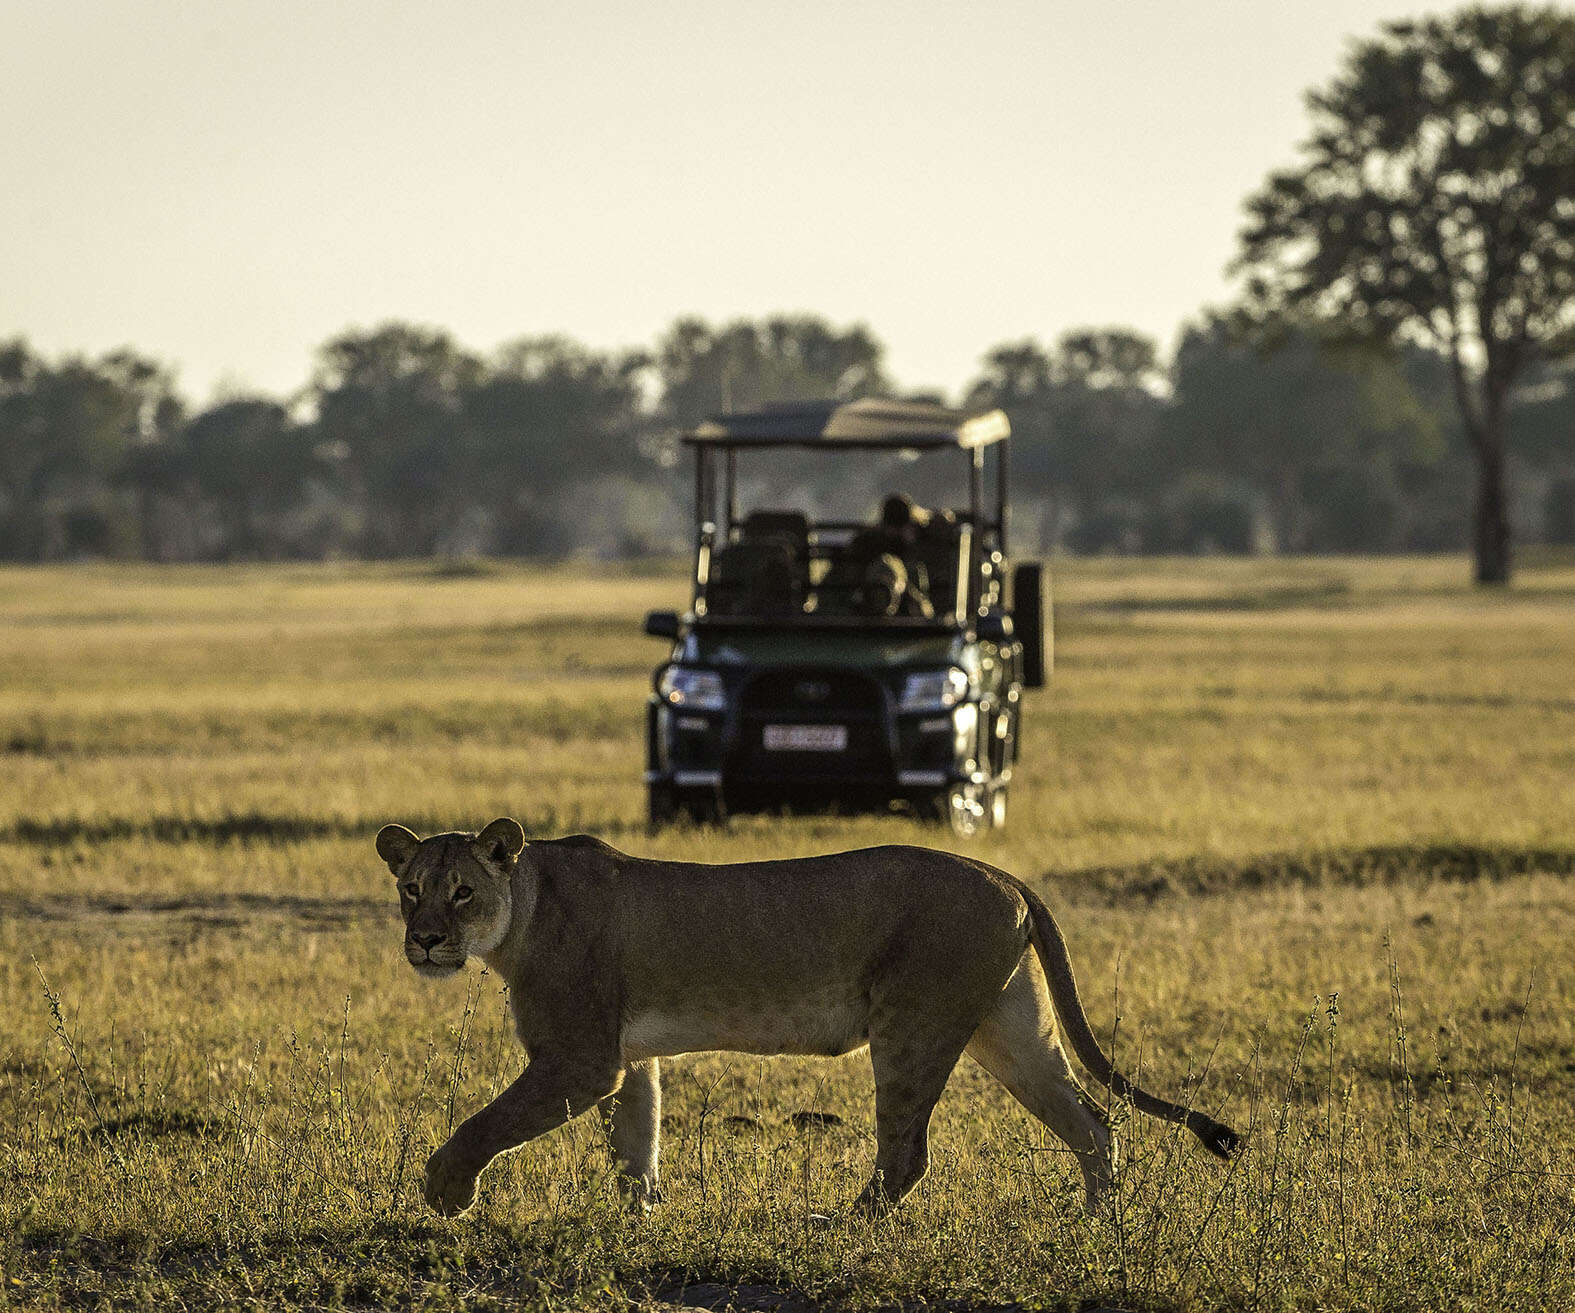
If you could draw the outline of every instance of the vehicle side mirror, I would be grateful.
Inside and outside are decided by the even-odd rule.
[[[649,636],[670,639],[678,637],[680,621],[678,614],[672,611],[653,611],[647,614],[644,625],[644,633]]]
[[[976,633],[979,639],[997,643],[1009,640],[1013,634],[1013,627],[1011,617],[1005,613],[992,611],[978,618],[976,625]]]

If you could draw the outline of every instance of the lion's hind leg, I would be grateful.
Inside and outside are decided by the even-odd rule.
[[[655,1058],[630,1064],[618,1093],[605,1098],[599,1106],[620,1176],[634,1208],[643,1212],[662,1198],[659,1183],[659,1148],[661,1109],[659,1063]]]
[[[878,1028],[871,1024],[870,1049],[875,1085],[877,1148],[873,1175],[855,1204],[855,1211],[871,1217],[883,1214],[899,1202],[925,1175],[929,1165],[928,1132],[931,1116],[966,1042],[966,1029],[958,1028],[952,1036],[938,1030],[925,1031],[907,1027]]]
[[[967,1052],[1075,1153],[1083,1175],[1090,1211],[1098,1211],[1112,1180],[1112,1137],[1105,1123],[1072,1072],[1057,1033],[1054,1010],[1037,957],[1028,952],[967,1046]]]
[[[981,950],[960,969],[952,941],[940,935],[927,952],[916,952],[872,985],[868,1026],[869,1048],[875,1084],[877,1148],[874,1174],[854,1207],[865,1214],[880,1214],[899,1202],[924,1176],[929,1166],[928,1131],[932,1112],[965,1048],[988,1012],[1013,964],[1009,951],[991,954]]]

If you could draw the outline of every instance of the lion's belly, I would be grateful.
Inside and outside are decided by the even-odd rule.
[[[621,1036],[624,1059],[631,1061],[703,1051],[732,1051],[766,1055],[793,1054],[835,1056],[853,1051],[867,1043],[867,1005],[864,1000],[826,997],[797,1000],[791,1004],[707,1006],[703,1003],[680,1006],[664,1005],[636,1010],[625,1023]]]

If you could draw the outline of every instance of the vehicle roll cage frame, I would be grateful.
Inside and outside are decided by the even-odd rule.
[[[907,628],[950,629],[959,623],[971,628],[977,611],[980,553],[988,551],[1004,557],[1007,550],[1009,428],[1001,411],[962,412],[916,403],[856,403],[822,410],[820,428],[812,431],[812,422],[795,433],[764,433],[748,429],[748,416],[730,417],[734,432],[713,420],[683,435],[683,443],[695,450],[694,527],[696,546],[691,614],[697,622],[707,619],[706,595],[713,549],[734,542],[741,526],[737,493],[739,450],[797,448],[825,452],[859,450],[918,453],[949,448],[960,452],[966,463],[969,501],[965,512],[958,507],[959,553],[953,620],[889,617],[881,623]],[[909,421],[916,415],[936,425],[921,435],[908,437],[887,433],[862,437],[830,436],[838,414],[854,414],[864,407]],[[868,526],[858,522],[828,521],[810,524],[812,550],[820,534],[851,534]],[[816,624],[868,624],[867,619],[807,614],[801,619]],[[987,516],[985,500],[986,466],[993,466],[994,516]],[[761,412],[762,420],[777,422],[794,414],[795,407]],[[749,623],[746,617],[727,617],[726,624]]]

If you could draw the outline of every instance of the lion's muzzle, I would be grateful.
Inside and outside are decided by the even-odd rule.
[[[407,959],[414,968],[423,975],[450,975],[462,966],[465,956],[450,939],[447,934],[440,932],[412,932],[406,934],[405,947]]]

